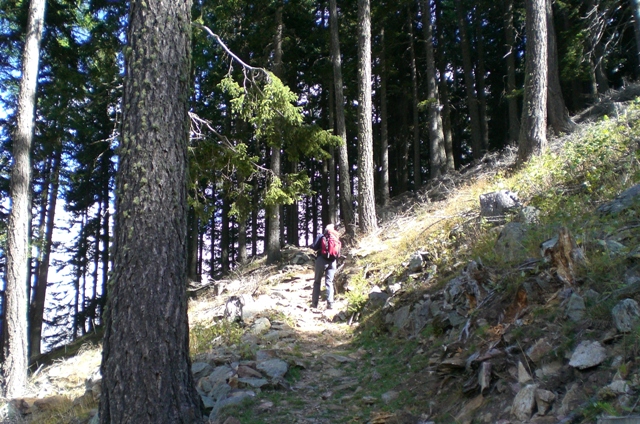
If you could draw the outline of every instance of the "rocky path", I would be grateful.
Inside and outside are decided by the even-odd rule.
[[[256,390],[250,412],[236,406],[218,410],[215,405],[209,422],[222,424],[239,422],[321,424],[349,422],[358,412],[351,401],[355,392],[363,391],[361,382],[362,368],[360,360],[364,352],[356,350],[350,345],[354,328],[347,324],[346,301],[338,298],[332,310],[326,310],[326,302],[321,301],[318,308],[310,308],[314,272],[310,269],[302,269],[277,283],[261,290],[267,292],[257,296],[242,295],[244,301],[243,316],[248,328],[242,339],[244,344],[251,345],[256,354],[255,360],[246,360],[237,362],[261,370],[260,361],[266,358],[277,358],[287,362],[289,367],[284,379],[277,384],[271,378],[270,383]],[[200,359],[209,363],[233,363],[234,355],[229,350],[220,348]]]

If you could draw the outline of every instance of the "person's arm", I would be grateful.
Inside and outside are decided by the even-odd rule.
[[[316,251],[319,251],[321,247],[321,242],[323,235],[321,234],[319,235],[318,235],[315,241],[312,246],[312,249]]]

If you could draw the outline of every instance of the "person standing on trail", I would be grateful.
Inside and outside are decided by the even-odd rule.
[[[317,237],[312,247],[317,253],[315,265],[315,277],[312,295],[312,307],[317,308],[320,295],[320,287],[323,274],[325,277],[326,297],[327,303],[327,309],[333,309],[334,293],[333,278],[337,268],[337,259],[340,255],[341,245],[339,238],[339,234],[335,229],[333,224],[328,224],[325,229],[324,233]]]

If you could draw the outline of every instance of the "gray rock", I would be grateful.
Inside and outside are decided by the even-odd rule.
[[[393,313],[393,321],[394,327],[400,330],[406,328],[408,324],[409,320],[410,312],[410,304],[399,309]]]
[[[519,362],[518,365],[518,382],[521,384],[525,384],[530,382],[533,380],[531,376],[525,367],[522,363],[523,362]]]
[[[552,405],[556,398],[556,395],[552,392],[547,390],[541,389],[537,389],[535,392],[535,399],[538,412],[539,415],[546,415],[550,410]]]
[[[538,387],[537,385],[527,385],[518,392],[514,399],[511,410],[511,414],[521,421],[528,421],[532,415],[535,405],[535,394]]]
[[[283,377],[289,369],[287,362],[280,359],[275,358],[261,362],[257,365],[257,369],[264,372],[268,376],[272,378]]]
[[[499,191],[480,195],[479,200],[480,202],[481,216],[488,217],[497,217],[505,215],[505,213],[518,207],[521,205],[519,200],[517,194],[508,190],[501,190]]]
[[[586,395],[584,391],[578,383],[573,383],[568,389],[564,397],[558,410],[558,415],[566,415],[575,410],[581,404],[587,399]]]
[[[210,422],[215,422],[216,419],[221,409],[231,406],[240,404],[246,399],[250,398],[255,397],[255,393],[251,391],[244,391],[242,392],[238,392],[231,396],[227,398],[217,401],[209,417]]]
[[[271,323],[268,318],[265,317],[261,317],[256,320],[252,325],[250,329],[250,332],[255,335],[258,335],[266,331],[271,328]]]
[[[371,290],[368,296],[369,301],[369,305],[374,308],[378,308],[383,306],[389,297],[389,295],[381,290],[378,286],[374,286]]]
[[[581,296],[574,292],[569,299],[567,305],[565,315],[571,320],[575,322],[581,321],[584,317],[586,310],[586,306],[584,300]]]
[[[204,395],[200,395],[205,410],[210,410],[214,408],[216,403],[211,397]]]
[[[478,374],[478,383],[480,387],[482,393],[490,387],[491,381],[492,370],[492,366],[491,362],[486,361],[481,364]]]
[[[215,368],[212,372],[207,378],[208,382],[214,387],[220,384],[226,383],[229,378],[235,374],[234,370],[230,366],[226,365],[222,365]]]
[[[625,299],[621,301],[613,308],[612,313],[613,320],[617,330],[622,333],[628,333],[636,326],[640,320],[640,308],[637,302],[632,299]]]
[[[203,377],[209,375],[213,371],[213,367],[209,364],[205,362],[194,362],[191,367],[191,370],[193,375],[196,380],[198,380]]]
[[[540,211],[536,208],[532,206],[526,206],[521,209],[518,214],[518,220],[526,225],[531,225],[538,224],[539,222]]]
[[[640,183],[626,190],[619,195],[612,201],[598,207],[598,212],[605,214],[610,214],[615,215],[632,206],[638,201],[638,197],[640,197]]]
[[[422,271],[424,262],[422,256],[418,251],[411,256],[409,263],[407,267],[410,272],[417,272]]]
[[[548,342],[545,338],[540,339],[526,351],[527,356],[535,363],[539,363],[553,348]]]
[[[224,399],[225,399],[232,389],[230,385],[226,383],[222,383],[212,388],[212,389],[208,394],[211,398],[217,401]]]
[[[607,356],[605,348],[597,341],[583,341],[578,346],[573,353],[570,360],[569,365],[575,368],[582,369],[587,369],[599,365],[605,360]]]
[[[239,377],[238,382],[245,386],[249,386],[255,388],[260,388],[268,384],[267,380],[263,378],[240,378]]]
[[[382,401],[386,404],[388,404],[399,397],[399,393],[395,391],[389,391],[384,393],[381,396]]]
[[[526,234],[526,228],[523,224],[515,222],[510,222],[503,227],[497,240],[495,246],[495,251],[506,260],[514,260],[521,254],[525,252],[523,241]]]

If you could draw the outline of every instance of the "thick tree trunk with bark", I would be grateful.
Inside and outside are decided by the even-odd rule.
[[[43,209],[47,210],[46,215],[46,221],[41,242],[41,253],[38,260],[36,285],[35,294],[30,310],[30,357],[35,358],[41,354],[41,335],[42,331],[49,269],[57,200],[59,188],[59,178],[62,146],[57,146],[52,163],[51,180],[51,188],[47,191],[48,195],[48,199],[43,205]],[[96,252],[96,258],[99,258],[99,252]]]
[[[222,197],[221,223],[220,240],[221,262],[221,271],[224,276],[230,272],[230,242],[231,220],[229,216],[230,208],[230,202],[228,198],[228,190],[223,190]]]
[[[489,142],[488,123],[489,117],[487,113],[487,102],[485,92],[485,78],[486,72],[485,65],[484,40],[482,34],[482,17],[477,7],[476,9],[474,19],[476,34],[477,54],[478,56],[476,78],[477,92],[479,111],[479,117],[483,150],[488,152],[489,148]]]
[[[520,124],[518,114],[518,100],[516,96],[516,75],[515,46],[516,40],[513,19],[513,0],[508,0],[505,2],[504,19],[505,42],[508,50],[506,55],[507,73],[507,92],[506,94],[508,105],[509,128],[508,137],[509,142],[515,144],[519,138]]]
[[[410,56],[410,64],[412,88],[412,124],[413,146],[413,156],[414,188],[415,191],[419,190],[422,185],[421,170],[421,153],[420,130],[420,126],[418,106],[418,81],[415,49],[414,44],[413,20],[410,7],[407,14],[408,18],[407,24],[409,28],[410,46],[409,44]]]
[[[526,35],[527,43],[526,47],[525,88],[522,123],[519,139],[518,159],[519,163],[523,163],[533,155],[542,153],[546,149],[547,141],[546,137],[547,83],[547,60],[548,56],[547,47],[547,35],[546,0],[532,0],[526,2]]]
[[[371,27],[370,0],[358,0],[358,127],[358,149],[359,153],[358,164],[358,199],[359,229],[366,234],[377,229],[377,220],[375,206],[375,195],[373,177],[374,172],[373,165],[372,109],[372,93],[371,46]]]
[[[456,0],[455,4],[460,35],[460,40],[463,63],[465,87],[467,98],[467,104],[471,127],[471,146],[473,158],[477,159],[481,157],[483,153],[483,149],[482,136],[478,106],[473,71],[470,42],[467,34],[465,14],[461,0]]]
[[[422,19],[425,42],[426,58],[427,102],[428,100],[427,113],[427,122],[429,135],[430,171],[431,179],[436,178],[447,172],[447,161],[443,128],[442,118],[440,113],[441,107],[439,99],[437,75],[433,43],[433,30],[432,21],[431,4],[429,0],[422,0]]]
[[[336,116],[336,135],[343,140],[338,149],[339,186],[340,200],[340,214],[348,236],[351,238],[355,235],[354,214],[352,205],[353,199],[351,184],[351,179],[349,173],[349,162],[346,141],[346,127],[344,107],[343,81],[342,74],[341,57],[339,39],[339,33],[336,0],[330,0],[330,21],[331,43],[331,57],[333,68],[335,94]]]
[[[446,76],[446,62],[443,57],[444,33],[440,29],[437,33],[439,47],[435,52],[436,57],[435,59],[438,65],[439,72],[441,77],[439,83],[440,88],[439,93],[442,106],[442,111],[441,116],[444,141],[444,146],[446,157],[446,170],[451,171],[455,170],[455,162],[451,121],[451,108],[449,100],[449,91],[448,82]],[[435,1],[435,8],[436,22],[437,26],[442,26],[442,3]]]
[[[640,0],[631,0],[631,4],[634,20],[633,20],[636,45],[637,64],[638,68],[636,71],[636,74],[640,74]]]
[[[133,0],[130,5],[128,37],[129,46],[125,50],[125,75],[119,168],[117,182],[114,270],[109,284],[108,299],[101,371],[103,378],[99,420],[104,424],[115,423],[195,423],[201,420],[200,399],[194,384],[189,353],[189,330],[187,312],[187,147],[189,130],[188,103],[191,48],[191,2],[187,0]]]
[[[42,36],[45,7],[45,0],[32,0],[30,4],[25,42],[22,55],[21,81],[17,108],[16,127],[13,140],[13,164],[10,184],[11,206],[7,230],[6,263],[5,315],[4,326],[3,362],[0,366],[3,381],[0,387],[1,395],[8,398],[17,397],[23,394],[27,383],[28,352],[27,337],[29,255],[30,197],[31,164],[30,155],[34,129],[34,120],[36,101],[36,92],[39,63],[40,44]]]
[[[389,177],[389,146],[388,123],[388,113],[387,104],[388,100],[387,93],[387,78],[388,74],[385,50],[385,32],[382,27],[380,41],[381,45],[380,62],[380,121],[381,131],[380,154],[380,170],[379,188],[382,207],[388,206],[390,198]]]
[[[281,226],[280,205],[266,205],[265,212],[267,222],[266,243],[267,263],[272,264],[281,259]],[[276,33],[274,39],[274,60],[273,69],[274,73],[277,77],[282,78],[282,62],[283,8],[282,4],[278,4],[276,11]],[[267,184],[271,184],[276,178],[279,179],[281,175],[281,147],[279,143],[270,147],[270,167],[271,175]]]
[[[548,59],[547,113],[548,120],[548,124],[556,134],[573,132],[576,126],[570,117],[563,96],[561,87],[556,38],[552,6],[552,0],[546,0],[547,41]]]

